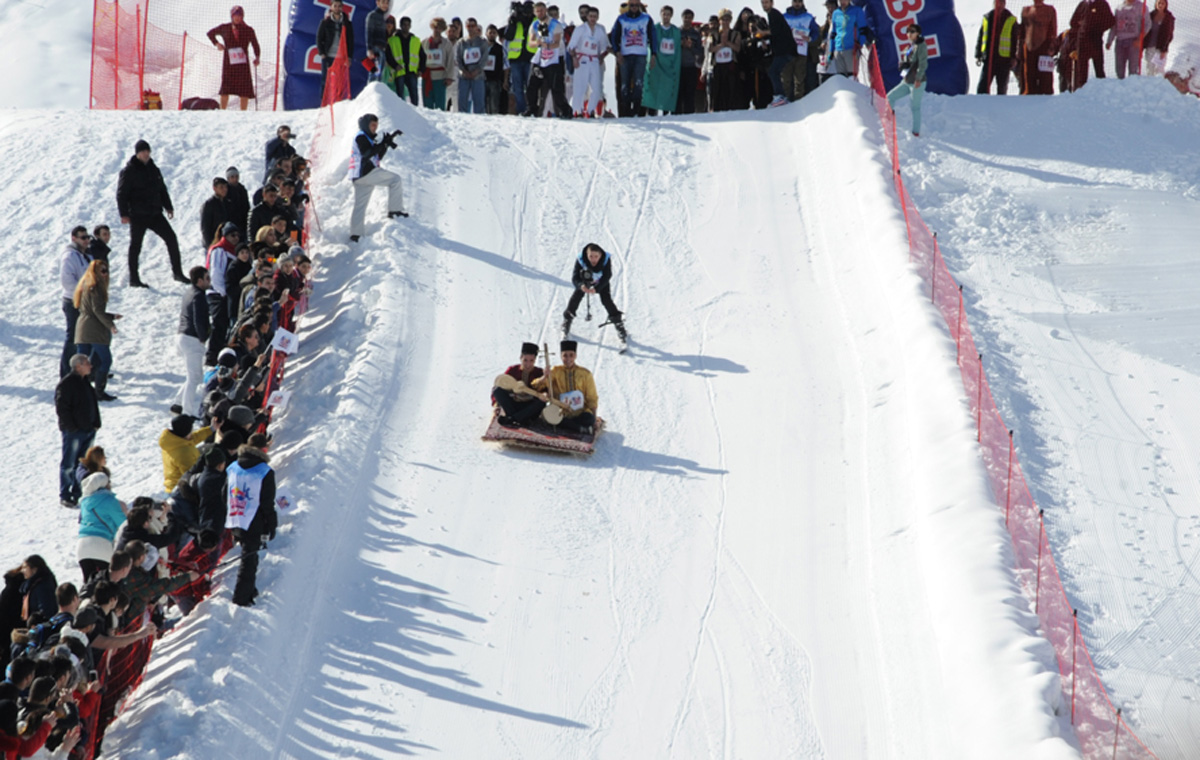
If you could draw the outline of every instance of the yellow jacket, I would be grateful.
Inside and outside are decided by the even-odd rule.
[[[552,368],[550,373],[553,384],[553,392],[560,398],[564,393],[576,390],[583,392],[585,401],[584,409],[579,412],[570,412],[565,415],[571,417],[576,416],[584,411],[596,414],[598,407],[598,395],[593,377],[590,371],[578,365],[568,370],[565,366],[560,365]],[[544,376],[533,381],[533,387],[540,390],[546,388],[546,380]]]
[[[193,432],[190,439],[177,436],[169,429],[163,430],[158,441],[162,454],[164,473],[164,487],[167,492],[172,491],[178,481],[195,463],[199,457],[197,446],[210,438],[213,433],[210,427],[202,427]]]

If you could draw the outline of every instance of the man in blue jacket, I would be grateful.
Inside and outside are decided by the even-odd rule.
[[[850,0],[839,0],[839,8],[833,12],[831,33],[832,43],[829,55],[837,74],[849,77],[856,76],[856,63],[860,46],[870,40],[870,33],[863,8],[851,5]]]

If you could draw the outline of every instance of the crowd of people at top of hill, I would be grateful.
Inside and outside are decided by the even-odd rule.
[[[603,76],[608,57],[615,59],[616,115],[629,116],[761,108],[797,100],[834,74],[854,75],[858,51],[873,38],[862,10],[845,0],[826,0],[823,24],[806,8],[804,0],[761,0],[761,13],[746,6],[736,15],[726,8],[698,23],[692,10],[683,9],[679,25],[670,5],[659,7],[657,23],[643,8],[641,0],[623,2],[610,27],[601,22],[601,9],[589,4],[579,5],[577,20],[563,19],[557,6],[529,0],[513,3],[506,24],[486,24],[473,18],[433,18],[423,39],[412,31],[412,18],[389,16],[391,0],[379,0],[365,20],[365,61],[373,80],[380,81],[411,103],[434,109],[493,114],[556,115],[562,118],[611,116]],[[324,85],[345,35],[348,50],[353,50],[353,30],[340,0],[334,0],[317,34]]]
[[[88,725],[105,690],[102,653],[127,646],[170,626],[168,608],[185,615],[209,590],[207,577],[235,542],[243,546],[232,600],[243,607],[255,604],[258,553],[277,528],[275,477],[268,452],[269,395],[284,353],[272,345],[307,307],[312,261],[300,246],[304,209],[304,162],[290,144],[291,130],[283,125],[266,147],[264,185],[249,197],[234,166],[215,180],[199,219],[204,264],[194,266],[182,277],[186,283],[174,326],[186,375],[158,441],[163,463],[163,492],[122,502],[103,447],[95,440],[102,424],[100,403],[117,399],[107,391],[112,377],[112,345],[120,315],[108,311],[112,232],[106,225],[74,228],[59,262],[66,333],[54,402],[63,445],[59,471],[60,505],[79,510],[77,557],[81,584],[59,583],[40,556],[34,555],[5,576],[0,613],[12,650],[0,654],[8,664],[8,681],[0,689],[0,745],[9,757],[74,757],[71,747],[95,747],[102,731]],[[182,275],[182,260],[167,217],[174,211],[162,175],[150,158],[150,145],[140,139],[118,183],[117,203],[122,221],[130,224],[130,285],[138,287],[139,230],[154,229],[165,239],[173,270]],[[253,242],[243,242],[244,231],[257,230]],[[38,684],[52,674],[49,691]]]
[[[994,84],[998,94],[1007,94],[1010,76],[1015,76],[1021,94],[1054,94],[1056,73],[1059,92],[1073,92],[1087,83],[1090,69],[1096,78],[1105,78],[1105,52],[1114,51],[1115,74],[1119,79],[1138,74],[1161,76],[1166,74],[1166,58],[1174,37],[1175,18],[1169,8],[1169,0],[1154,0],[1152,8],[1140,0],[1118,0],[1115,10],[1107,0],[1079,0],[1066,24],[1060,25],[1056,8],[1040,0],[1021,8],[1018,16],[1007,9],[1005,0],[994,0],[994,8],[984,16],[974,49],[975,59],[982,69],[976,92],[987,95]]]

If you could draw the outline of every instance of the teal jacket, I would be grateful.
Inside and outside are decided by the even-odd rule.
[[[103,489],[80,500],[80,518],[79,537],[101,537],[113,541],[118,529],[125,520],[125,515],[116,496],[111,490]]]

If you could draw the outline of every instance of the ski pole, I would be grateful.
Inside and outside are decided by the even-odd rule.
[[[586,299],[586,308],[585,321],[591,321],[592,317],[590,305],[591,303],[591,293],[588,293]]]

